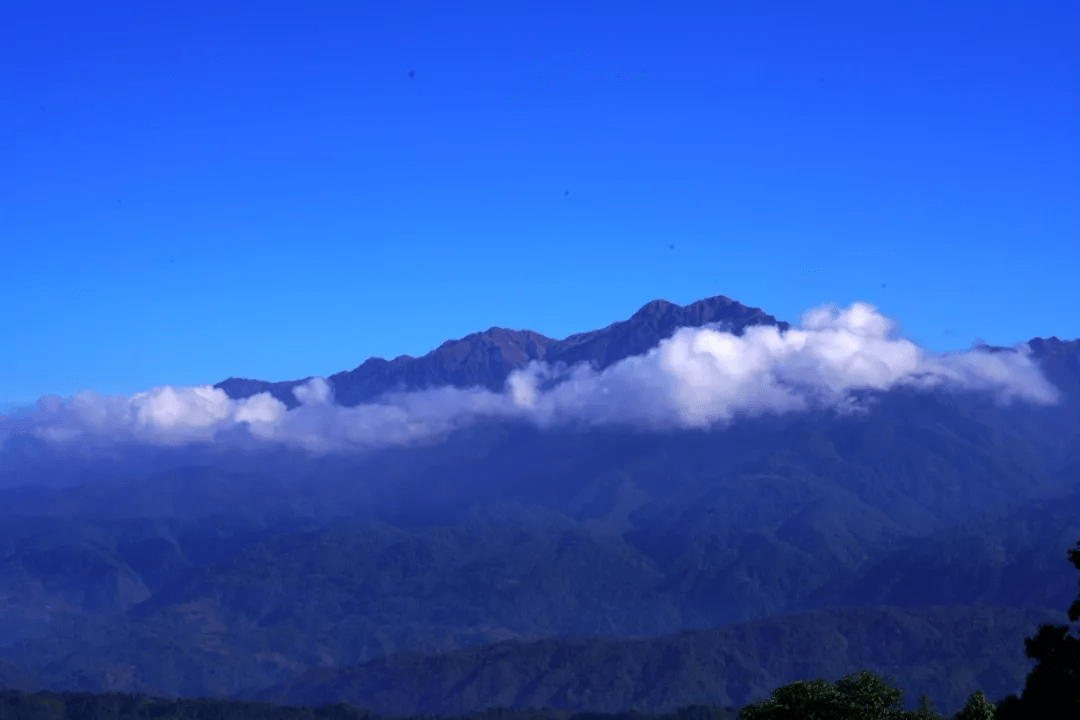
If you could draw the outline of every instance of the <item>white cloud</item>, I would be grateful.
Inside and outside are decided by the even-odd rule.
[[[245,423],[253,427],[261,427],[274,424],[280,421],[287,411],[286,406],[266,392],[237,401],[233,417],[238,423]]]
[[[512,376],[508,385],[518,406],[539,422],[577,421],[591,424],[624,423],[653,428],[674,427],[699,428],[727,422],[740,415],[795,412],[814,406],[854,410],[853,393],[859,390],[886,390],[897,387],[950,388],[993,392],[1002,403],[1018,400],[1052,404],[1057,395],[1023,347],[998,353],[983,349],[943,356],[932,355],[907,340],[893,336],[893,324],[868,305],[856,304],[845,310],[829,307],[817,308],[804,315],[799,328],[783,332],[772,326],[750,327],[740,336],[709,328],[684,328],[645,355],[629,358],[601,372],[578,368],[548,392],[538,392],[536,382],[547,370],[535,366]]]
[[[333,399],[333,392],[332,388],[328,382],[322,378],[313,378],[308,382],[294,388],[293,393],[296,398],[304,406],[323,405],[331,403]]]
[[[54,442],[132,440],[161,444],[178,444],[233,437],[238,428],[261,440],[294,443],[313,450],[436,441],[457,427],[483,416],[524,418],[543,426],[565,423],[580,425],[626,424],[651,429],[708,427],[744,416],[798,412],[814,407],[857,410],[854,392],[905,387],[991,392],[1000,402],[1054,403],[1057,395],[1023,347],[995,352],[985,348],[937,356],[894,334],[894,324],[869,305],[857,303],[846,309],[824,306],[805,313],[798,328],[783,332],[772,326],[749,327],[741,337],[713,328],[684,328],[645,355],[630,357],[600,372],[587,367],[555,368],[536,362],[510,375],[504,392],[449,388],[397,394],[349,409],[333,403],[333,386],[317,377],[293,390],[301,405],[291,411],[267,393],[236,401],[213,387],[160,387],[128,397],[104,397],[85,392],[63,401],[51,395],[40,400],[37,411],[19,419],[37,436]]]

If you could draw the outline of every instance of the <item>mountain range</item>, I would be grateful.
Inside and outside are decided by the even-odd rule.
[[[793,679],[822,676],[830,680],[864,668],[895,675],[910,699],[927,692],[943,709],[957,709],[976,687],[993,698],[1018,691],[1029,668],[1022,642],[1042,622],[1061,622],[1078,584],[1065,552],[1080,536],[1080,341],[1029,340],[1031,356],[1061,396],[1055,405],[1001,403],[980,392],[896,388],[876,393],[865,414],[821,409],[749,417],[712,429],[652,431],[617,427],[543,429],[523,420],[488,418],[457,428],[442,442],[364,453],[315,455],[295,447],[131,446],[76,464],[45,451],[20,455],[0,479],[0,681],[14,687],[264,699],[292,703],[352,702],[382,714],[454,714],[501,706],[603,711],[664,711],[696,702],[738,707]],[[791,327],[758,309],[717,296],[684,306],[654,300],[623,322],[556,341],[533,332],[495,328],[446,343],[421,358],[372,359],[328,379],[337,403],[351,408],[394,392],[450,387],[502,390],[510,374],[534,361],[602,370],[648,351],[683,327],[713,326],[740,336],[753,326]],[[271,382],[230,378],[216,386],[236,400],[267,392],[292,409],[300,404],[292,390],[306,381]]]
[[[660,300],[649,302],[627,320],[614,323],[603,329],[575,334],[559,341],[528,330],[520,331],[494,327],[456,340],[447,341],[423,357],[400,356],[390,361],[380,358],[370,358],[353,370],[336,373],[329,378],[337,403],[349,407],[373,400],[388,392],[418,390],[440,387],[483,387],[493,391],[501,391],[509,374],[535,360],[570,366],[585,362],[600,370],[628,357],[643,354],[682,327],[699,327],[709,324],[739,334],[752,325],[773,325],[785,330],[791,327],[758,309],[745,306],[724,296],[717,296],[683,306]],[[266,391],[292,409],[298,405],[292,389],[309,379],[280,382],[230,378],[215,385],[235,400]]]

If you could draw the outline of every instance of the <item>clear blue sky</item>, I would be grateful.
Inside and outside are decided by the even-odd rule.
[[[0,403],[30,401],[45,393],[129,393],[160,384],[209,384],[231,376],[288,379],[352,368],[371,355],[423,354],[444,340],[493,326],[528,328],[556,337],[609,324],[656,297],[682,303],[721,293],[789,320],[818,303],[873,302],[912,338],[933,350],[968,347],[975,338],[1006,345],[1036,336],[1080,337],[1080,5],[1074,2],[640,3],[68,2],[6,3],[0,33]]]

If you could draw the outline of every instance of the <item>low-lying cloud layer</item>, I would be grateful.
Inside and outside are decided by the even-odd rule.
[[[482,416],[525,419],[542,426],[623,424],[655,430],[702,428],[730,422],[742,416],[799,412],[818,407],[858,412],[855,392],[899,387],[983,391],[1003,402],[1054,403],[1057,393],[1022,346],[1007,351],[980,349],[937,356],[894,334],[894,324],[869,305],[857,303],[846,309],[824,306],[805,313],[798,328],[783,332],[772,326],[755,326],[738,336],[712,328],[684,328],[646,354],[626,359],[600,372],[586,366],[558,368],[535,362],[509,376],[505,391],[448,388],[397,394],[349,409],[333,402],[332,386],[319,377],[294,390],[301,405],[291,411],[267,393],[236,401],[213,387],[160,387],[128,397],[104,397],[85,391],[66,400],[53,396],[42,398],[32,412],[0,421],[0,439],[18,430],[60,445],[139,441],[167,445],[245,437],[296,444],[312,450],[393,445],[436,440]]]

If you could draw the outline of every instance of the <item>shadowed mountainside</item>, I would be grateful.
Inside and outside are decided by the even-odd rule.
[[[962,702],[974,683],[995,697],[1017,691],[1028,668],[1020,642],[1035,618],[1059,618],[1075,589],[1075,578],[1061,558],[1062,539],[1080,537],[1080,491],[1044,510],[1037,500],[995,521],[885,545],[856,540],[867,535],[856,514],[836,515],[827,526],[854,534],[833,546],[828,532],[738,503],[750,530],[720,520],[674,532],[679,517],[668,518],[670,531],[621,539],[549,511],[500,508],[444,526],[392,525],[377,521],[281,524],[228,521],[84,523],[40,519],[4,528],[4,629],[0,657],[22,670],[21,686],[100,691],[121,690],[185,696],[250,697],[269,684],[296,689],[278,699],[358,702],[388,712],[456,712],[470,702],[501,703],[491,672],[523,704],[561,703],[571,709],[663,707],[664,703],[731,702],[805,673],[840,675],[862,663],[903,676],[906,689],[947,703]],[[437,670],[448,684],[413,707],[382,689],[395,672],[394,687],[412,688]],[[688,649],[668,635],[683,628],[725,625],[735,634],[708,631]],[[514,663],[485,659],[490,645],[507,638],[527,643],[498,650]],[[883,618],[905,617],[895,636],[882,628]],[[821,638],[822,611],[836,620],[829,638]],[[778,636],[775,623],[803,623],[802,629]],[[605,659],[610,648],[625,666],[616,673]],[[747,623],[726,623],[733,613],[757,617]],[[335,680],[338,667],[364,667]],[[143,595],[116,592],[135,583]]]
[[[948,712],[957,712],[974,689],[1021,686],[1031,664],[1019,651],[1002,654],[988,652],[988,646],[1015,647],[1041,623],[1060,622],[1065,613],[961,606],[906,609],[887,607],[838,608],[744,623],[721,629],[687,632],[672,636],[638,640],[593,639],[545,640],[532,643],[509,642],[435,656],[411,653],[383,657],[346,670],[318,669],[292,682],[260,692],[257,699],[305,705],[339,700],[381,713],[451,715],[490,708],[588,707],[599,712],[665,712],[690,704],[740,706],[767,695],[773,688],[801,679],[820,677],[832,682],[846,674],[866,669],[883,676],[893,675],[898,686],[907,688],[906,705],[914,706],[913,688],[927,694]]]

